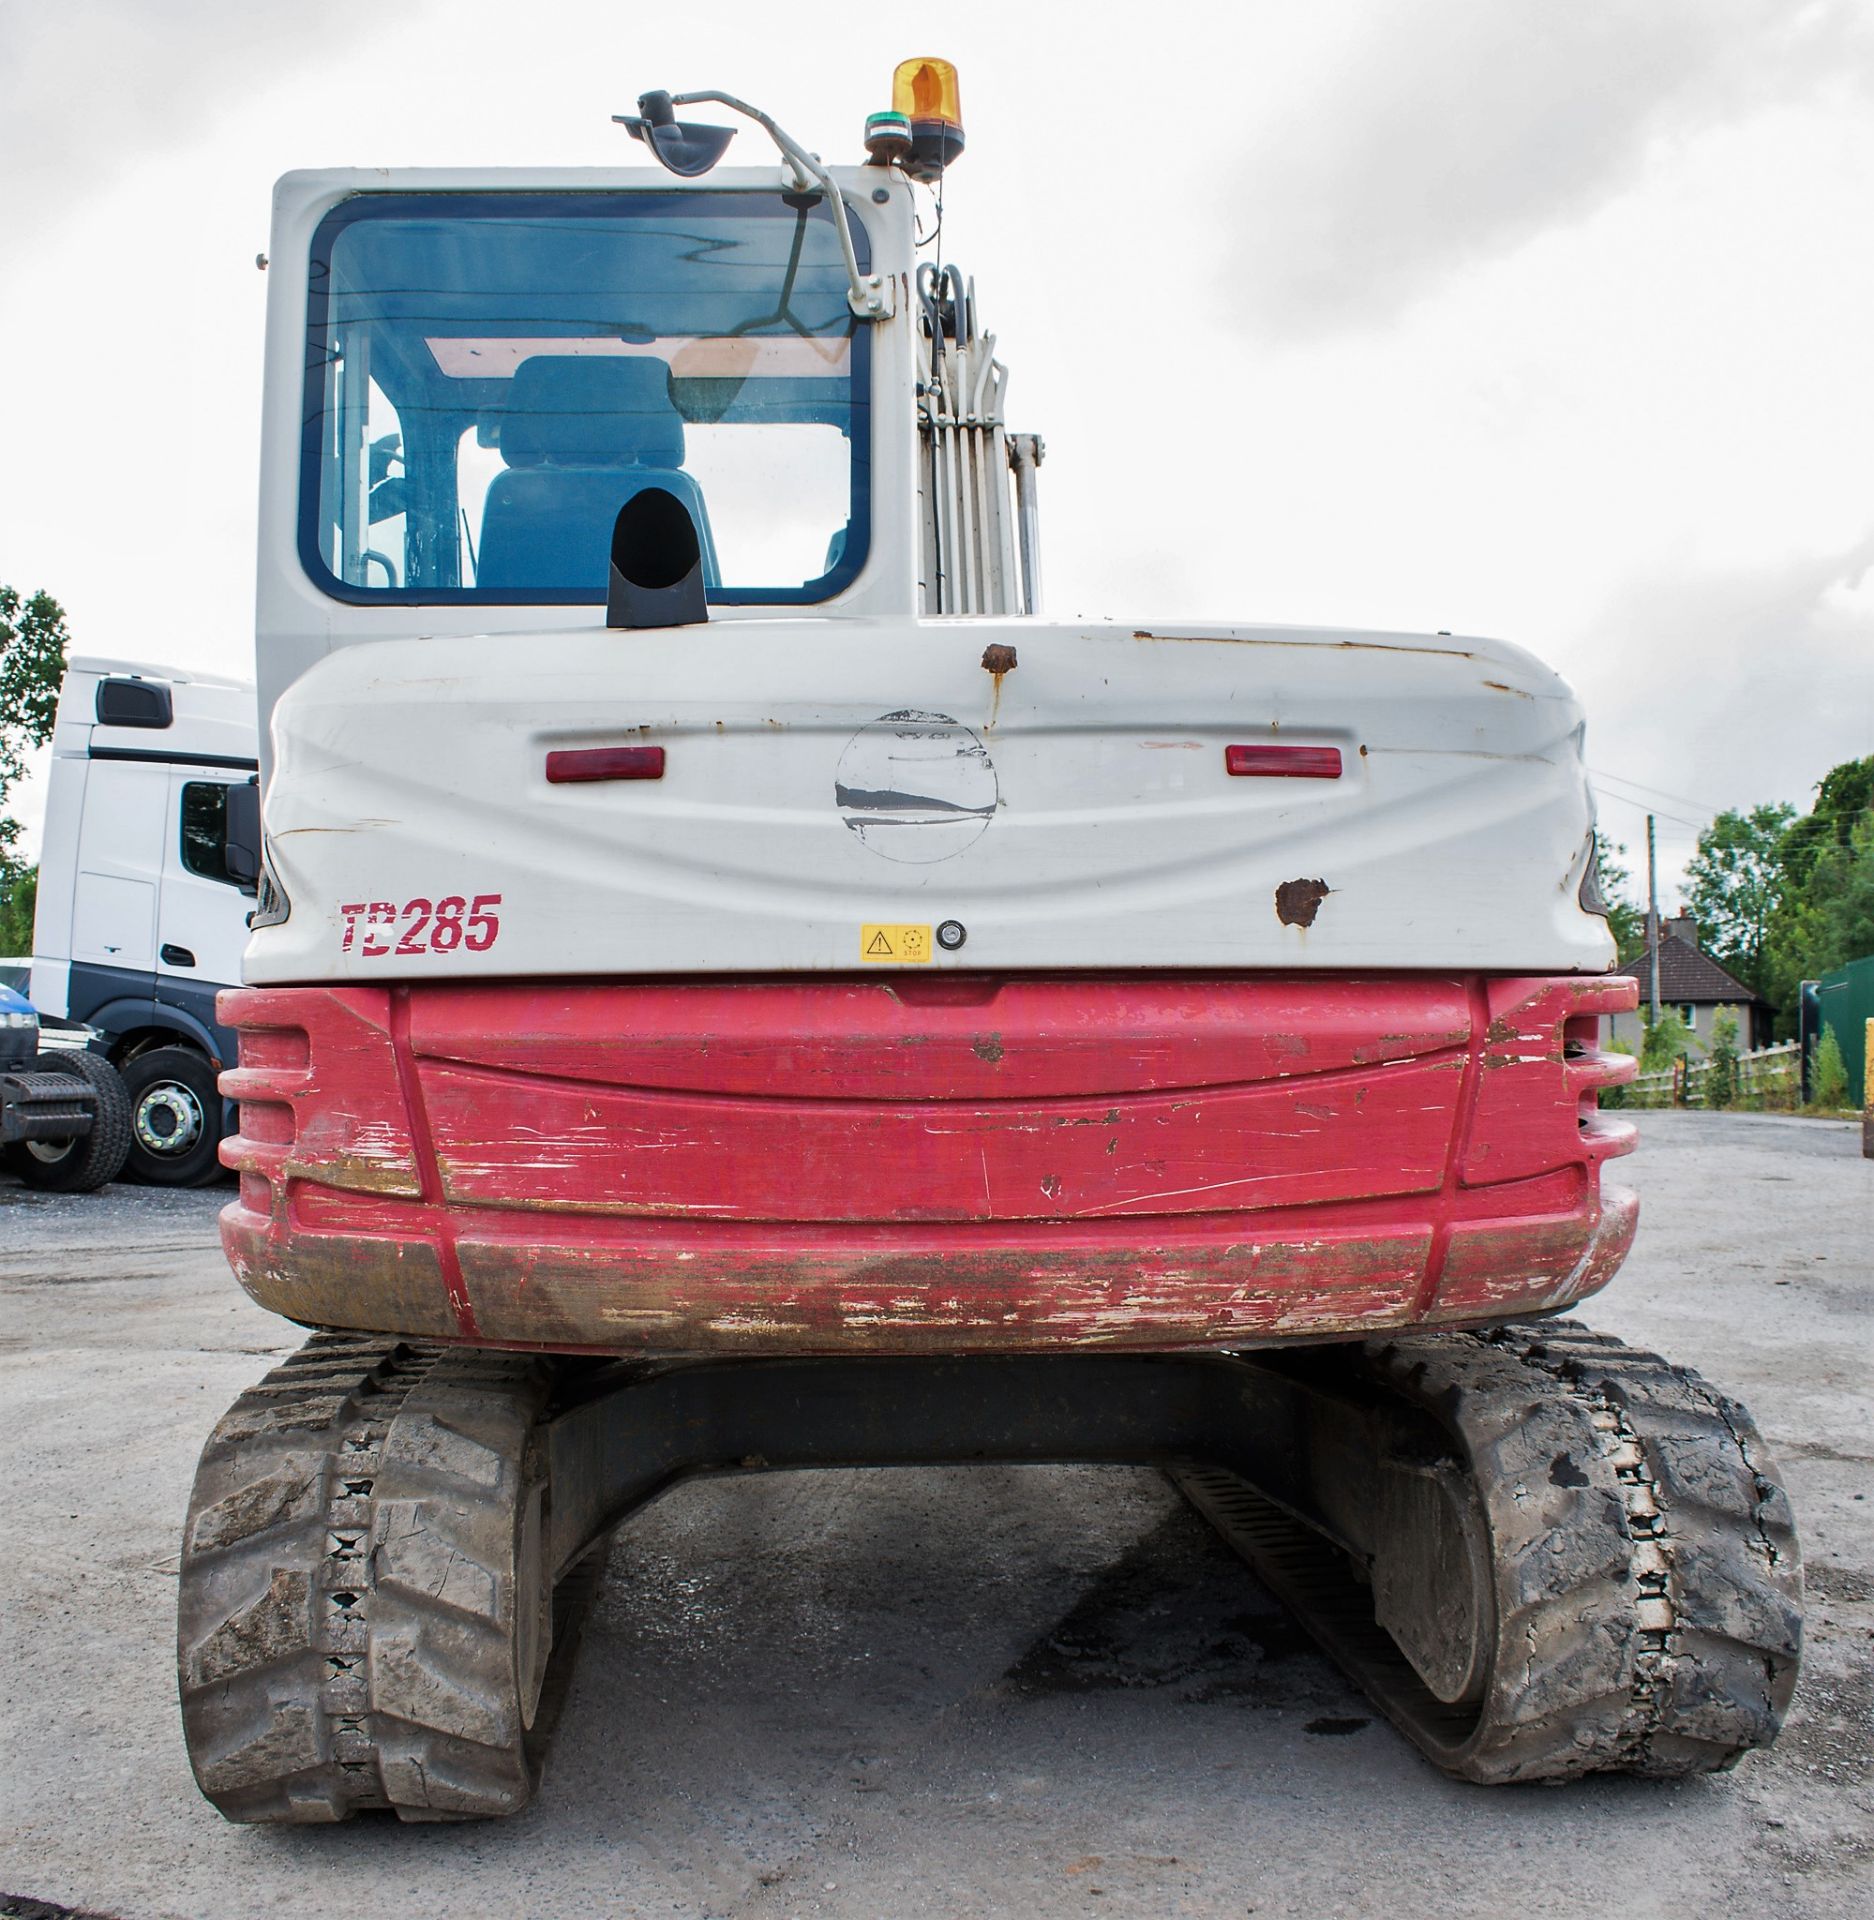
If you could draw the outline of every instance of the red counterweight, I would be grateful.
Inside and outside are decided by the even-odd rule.
[[[1567,1305],[1606,1284],[1631,1244],[1638,1203],[1599,1178],[1601,1161],[1631,1149],[1632,1128],[1595,1110],[1596,1090],[1631,1077],[1632,1062],[1596,1049],[1598,1017],[1635,1004],[1630,979],[1373,976],[908,977],[276,988],[229,991],[220,1011],[241,1036],[241,1065],[221,1081],[242,1117],[222,1156],[242,1177],[222,1233],[240,1281],[261,1304],[305,1323],[509,1347],[629,1354],[885,1354],[1225,1348],[1428,1324],[1489,1324]]]

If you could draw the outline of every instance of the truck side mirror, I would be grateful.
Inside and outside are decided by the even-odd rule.
[[[261,863],[261,832],[258,776],[229,787],[227,792],[224,864],[228,875],[243,892],[257,892]]]
[[[94,713],[98,724],[128,728],[167,729],[173,725],[173,692],[167,683],[132,676],[108,678],[98,682],[94,697]]]

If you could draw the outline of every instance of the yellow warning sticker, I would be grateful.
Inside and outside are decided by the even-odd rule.
[[[865,924],[861,930],[861,957],[866,963],[928,964],[932,957],[932,931],[929,924]]]

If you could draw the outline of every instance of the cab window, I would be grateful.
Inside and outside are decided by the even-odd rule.
[[[747,191],[359,194],[338,204],[313,240],[300,513],[301,560],[326,593],[358,603],[604,603],[614,519],[636,492],[654,486],[678,498],[696,523],[708,598],[725,604],[821,602],[843,589],[862,566],[867,542],[869,330],[853,318],[836,225],[819,196]]]
[[[184,783],[181,792],[180,854],[184,869],[201,877],[231,885],[238,885],[227,869],[227,785],[221,782],[193,781]]]

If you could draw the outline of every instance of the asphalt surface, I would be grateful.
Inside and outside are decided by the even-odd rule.
[[[1698,1367],[1751,1405],[1784,1466],[1809,1556],[1810,1633],[1804,1681],[1782,1742],[1728,1774],[1676,1785],[1607,1778],[1554,1789],[1476,1790],[1438,1776],[1373,1714],[1154,1475],[1114,1469],[963,1469],[776,1475],[690,1485],[637,1516],[619,1535],[539,1802],[500,1825],[262,1830],[228,1827],[194,1791],[182,1750],[173,1691],[172,1622],[178,1535],[196,1452],[223,1407],[297,1339],[234,1288],[213,1239],[220,1192],[173,1195],[127,1188],[71,1200],[0,1190],[0,1891],[139,1920],[223,1920],[223,1916],[652,1916],[1279,1915],[1856,1916],[1874,1912],[1874,1174],[1848,1125],[1648,1112],[1641,1154],[1621,1169],[1646,1195],[1639,1251],[1584,1318]]]

